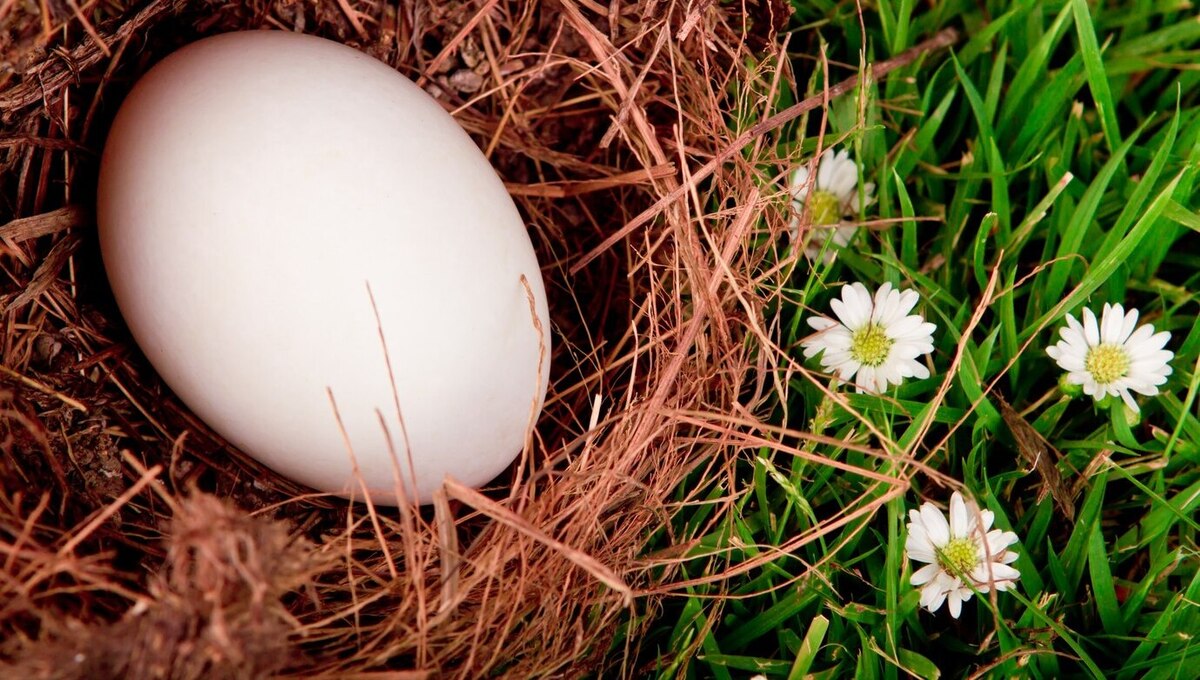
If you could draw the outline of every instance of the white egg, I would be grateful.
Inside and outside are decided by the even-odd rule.
[[[550,349],[549,320],[540,269],[522,219],[493,169],[470,138],[438,104],[405,77],[366,54],[324,39],[281,32],[241,32],[201,40],[169,56],[140,79],[119,111],[104,149],[98,191],[98,222],[102,256],[118,305],[137,343],[170,388],[204,421],[240,449],[281,474],[322,491],[363,498],[359,477],[375,501],[394,505],[401,478],[409,497],[427,503],[447,473],[470,485],[484,485],[504,470],[521,450],[546,393]]]

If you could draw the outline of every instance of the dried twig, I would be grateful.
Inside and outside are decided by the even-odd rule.
[[[0,227],[0,240],[6,240],[16,243],[56,233],[64,230],[82,227],[90,220],[90,212],[81,205],[69,205],[44,213],[28,217],[15,219]]]
[[[990,394],[996,401],[1003,419],[1013,436],[1020,454],[1042,480],[1042,487],[1037,497],[1038,502],[1044,499],[1048,493],[1052,495],[1056,504],[1068,521],[1073,520],[1075,512],[1073,494],[1065,485],[1059,472],[1057,464],[1061,456],[1057,449],[1018,413],[996,390]]]

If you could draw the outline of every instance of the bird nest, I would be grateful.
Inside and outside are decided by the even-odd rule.
[[[780,136],[831,97],[853,90],[854,79],[779,113],[775,93],[795,86],[778,32],[787,20],[784,2],[598,3],[587,0],[382,3],[360,0],[67,2],[0,1],[0,311],[3,328],[0,397],[0,662],[10,677],[539,677],[636,674],[659,661],[637,644],[667,594],[681,586],[679,567],[705,528],[676,526],[677,510],[703,502],[727,509],[739,495],[733,461],[772,437],[767,421],[786,382],[787,348],[777,346],[779,296],[796,265],[785,236],[789,202],[778,181],[798,159],[780,155]],[[168,391],[133,344],[111,298],[100,263],[91,209],[99,155],[109,122],[135,79],[164,56],[201,36],[246,29],[299,31],[338,40],[388,63],[434,96],[471,135],[501,175],[526,219],[546,280],[555,338],[550,391],[532,444],[504,476],[482,492],[451,485],[444,501],[429,507],[373,508],[301,489],[240,453],[200,422]]]

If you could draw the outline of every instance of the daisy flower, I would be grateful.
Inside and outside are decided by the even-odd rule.
[[[819,354],[822,368],[847,381],[854,379],[859,392],[869,391],[884,392],[891,383],[898,385],[907,377],[928,378],[931,373],[916,359],[933,351],[932,333],[937,329],[935,324],[927,322],[919,314],[910,314],[920,297],[915,290],[896,291],[890,283],[884,283],[873,296],[863,284],[857,282],[841,288],[841,299],[833,299],[830,304],[838,320],[821,316],[808,318],[807,323],[818,332],[802,342],[804,358],[811,358]]]
[[[1061,341],[1045,350],[1066,373],[1066,383],[1082,386],[1083,392],[1098,401],[1108,395],[1119,396],[1132,411],[1138,412],[1139,408],[1131,392],[1152,396],[1158,393],[1158,386],[1164,384],[1172,371],[1169,362],[1175,355],[1164,348],[1170,337],[1169,331],[1155,333],[1152,325],[1146,323],[1135,329],[1139,314],[1137,309],[1124,310],[1121,304],[1113,305],[1105,303],[1099,323],[1091,309],[1082,309],[1082,324],[1070,314],[1066,315],[1067,326],[1060,329]]]
[[[947,601],[951,617],[958,618],[964,603],[976,592],[987,593],[992,587],[1003,592],[1013,586],[1021,573],[1011,565],[1019,556],[1007,548],[1019,541],[1015,533],[991,529],[995,516],[990,510],[980,510],[973,502],[968,505],[957,490],[951,497],[949,521],[933,503],[924,503],[919,510],[910,510],[905,549],[911,561],[927,563],[912,574],[911,584],[921,588],[920,605],[934,613]]]
[[[805,252],[814,259],[821,254],[824,243],[832,234],[833,246],[824,250],[824,260],[829,263],[835,258],[837,248],[847,245],[857,230],[855,225],[846,225],[833,228],[828,226],[841,224],[844,216],[857,215],[862,207],[869,206],[873,201],[874,183],[863,184],[864,203],[860,204],[857,186],[859,168],[844,149],[836,153],[830,148],[822,154],[815,181],[811,181],[809,167],[801,166],[793,173],[790,184],[792,199],[793,215],[790,225],[790,234],[793,240],[800,237],[800,216],[807,204],[814,229]]]

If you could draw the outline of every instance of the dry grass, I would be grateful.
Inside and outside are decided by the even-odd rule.
[[[636,675],[636,640],[664,594],[678,588],[675,565],[692,537],[673,536],[674,549],[643,557],[649,535],[666,527],[676,509],[701,500],[675,493],[687,476],[728,477],[739,451],[776,438],[763,421],[792,367],[769,310],[795,262],[776,262],[788,204],[762,168],[786,172],[798,159],[773,157],[778,126],[821,106],[816,100],[772,120],[775,88],[793,87],[791,73],[770,66],[787,5],[769,0],[746,3],[736,16],[717,3],[598,3],[588,0],[401,3],[401,10],[358,0],[140,3],[0,0],[0,322],[3,328],[0,386],[0,641],[0,661],[26,677],[430,677]],[[544,267],[556,334],[552,390],[531,447],[497,488],[481,493],[452,485],[434,507],[378,513],[299,490],[230,448],[172,398],[133,346],[105,289],[88,208],[106,123],[135,77],[172,49],[203,35],[244,28],[296,29],[344,41],[394,65],[438,97],[487,153],[522,208]],[[728,113],[735,110],[763,125],[731,131]],[[727,508],[739,494],[732,482],[726,497],[706,501]]]

